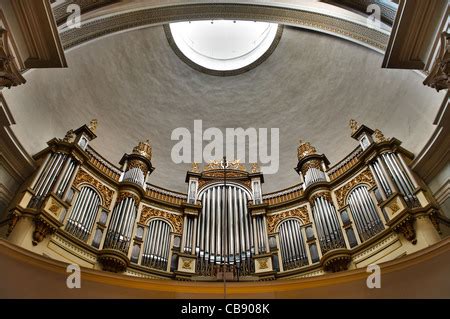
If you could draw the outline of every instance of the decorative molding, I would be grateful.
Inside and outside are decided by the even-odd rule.
[[[339,189],[335,190],[337,201],[339,208],[341,208],[345,206],[345,201],[348,194],[354,187],[360,184],[364,184],[368,185],[372,187],[376,185],[374,178],[370,170],[366,169],[353,179]]]
[[[441,39],[440,41],[441,45],[440,49],[439,54],[434,63],[433,67],[432,67],[428,76],[424,81],[424,85],[428,86],[435,89],[439,92],[441,90],[450,89],[450,78],[449,80],[450,72],[450,33],[444,31],[441,35]]]
[[[10,50],[9,35],[8,31],[0,27],[0,89],[5,87],[10,88],[25,83],[26,81],[21,74],[15,58],[12,54]]]
[[[116,200],[116,205],[122,201],[123,200],[127,198],[131,198],[133,199],[136,206],[140,203],[140,197],[130,192],[126,191],[121,191],[118,196]]]
[[[314,194],[309,198],[309,202],[313,205],[315,204],[315,200],[319,197],[322,197],[330,203],[333,204],[332,197],[331,198],[331,193],[328,191],[321,191],[319,192]]]
[[[367,46],[379,51],[385,50],[389,36],[386,32],[369,28],[368,26],[325,14],[298,9],[285,8],[266,5],[244,4],[220,4],[216,3],[195,4],[177,5],[163,7],[145,8],[139,10],[123,12],[118,14],[99,17],[83,23],[80,29],[63,29],[61,33],[61,39],[65,49],[69,49],[91,40],[110,34],[134,28],[143,27],[149,25],[164,24],[173,21],[182,21],[212,19],[232,19],[265,21],[296,26],[332,34]]]
[[[400,233],[409,241],[414,245],[417,243],[416,232],[414,227],[414,223],[415,219],[413,217],[409,216],[396,225],[393,228],[395,232]]]
[[[53,12],[56,21],[58,25],[64,24],[71,14],[71,12],[67,12],[68,6],[74,4],[78,5],[81,10],[81,14],[84,14],[95,9],[112,4],[120,0],[65,0],[65,1],[53,7]]]
[[[82,169],[80,169],[77,174],[73,183],[73,186],[78,188],[82,184],[86,184],[94,187],[101,195],[103,199],[103,205],[108,208],[109,208],[111,204],[114,191],[110,189],[103,184],[98,180],[93,177],[85,171]]]
[[[158,217],[162,218],[168,221],[172,226],[173,232],[182,234],[182,230],[183,220],[182,216],[171,213],[170,213],[163,211],[147,206],[143,206],[141,213],[139,222],[142,224],[147,224],[147,223],[151,218]]]
[[[294,217],[300,219],[304,225],[305,224],[311,223],[310,222],[307,206],[302,206],[297,208],[286,211],[272,215],[268,215],[267,217],[267,221],[268,233],[274,233],[279,224],[284,220],[290,218]]]
[[[32,242],[33,246],[35,246],[39,243],[44,239],[45,239],[47,235],[50,235],[56,232],[57,228],[45,218],[44,217],[39,215],[34,218],[35,228],[35,229],[32,236]]]
[[[358,11],[362,13],[363,15],[368,16],[367,9],[369,5],[376,5],[380,8],[381,20],[388,25],[392,25],[395,19],[397,11],[396,5],[394,3],[383,0],[322,0],[322,1],[339,6],[349,7],[350,8]]]

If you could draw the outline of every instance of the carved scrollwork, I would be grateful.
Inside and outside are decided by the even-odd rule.
[[[430,86],[438,91],[448,89],[450,88],[450,81],[449,77],[450,71],[450,33],[444,32],[441,35],[441,46],[439,54],[435,61],[435,63],[432,68],[428,77],[423,81],[424,85]]]
[[[272,215],[267,216],[267,222],[268,232],[270,233],[274,233],[279,223],[288,218],[293,217],[299,218],[302,222],[304,224],[308,224],[310,221],[308,211],[306,206],[302,206],[291,210]]]
[[[26,82],[19,71],[16,65],[14,56],[10,53],[8,37],[8,31],[0,27],[0,89],[4,87],[10,88],[24,83]]]
[[[300,143],[297,149],[297,154],[298,160],[299,160],[309,155],[316,154],[317,154],[317,151],[315,147],[310,144],[310,142],[305,142],[301,140],[298,142]]]
[[[85,171],[81,169],[80,169],[73,183],[73,186],[77,187],[85,183],[90,185],[97,189],[98,192],[102,195],[103,201],[105,207],[110,207],[110,206],[114,192],[114,191],[110,189],[104,185],[99,181],[90,175]]]
[[[142,209],[140,219],[140,223],[145,224],[152,218],[155,217],[159,217],[164,219],[168,221],[172,226],[175,233],[181,233],[182,231],[183,220],[182,216],[171,213],[170,213],[153,208],[152,207],[144,206]]]
[[[363,183],[367,184],[372,187],[376,185],[372,174],[369,170],[365,170],[353,179],[343,186],[335,191],[335,192],[337,199],[338,205],[341,209],[345,204],[345,199],[350,191],[352,189],[357,185]]]

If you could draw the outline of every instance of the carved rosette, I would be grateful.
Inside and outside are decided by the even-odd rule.
[[[369,170],[365,170],[353,179],[343,186],[335,191],[336,196],[339,208],[345,206],[345,200],[349,192],[356,186],[360,184],[366,184],[372,187],[376,185],[372,174]]]
[[[415,233],[414,222],[414,218],[410,216],[408,216],[408,217],[393,227],[393,230],[398,233],[401,234],[409,241],[414,245],[417,243],[416,232]]]
[[[99,181],[90,175],[85,171],[81,169],[78,172],[76,177],[73,183],[73,186],[78,188],[81,184],[87,184],[94,187],[97,191],[101,194],[103,201],[105,207],[110,207],[111,204],[114,191],[110,189],[103,184]]]
[[[316,193],[310,197],[309,202],[310,200],[311,205],[315,205],[315,201],[318,197],[322,197],[327,201],[332,204],[333,204],[331,196],[331,193],[328,191],[321,191],[317,193]]]
[[[33,233],[33,235],[32,244],[35,246],[43,240],[48,235],[50,235],[56,232],[57,228],[45,219],[39,216],[37,216],[34,220],[35,225],[35,229]]]
[[[158,217],[164,219],[170,223],[175,233],[177,233],[181,234],[182,230],[183,223],[183,219],[181,215],[177,215],[172,213],[170,213],[153,208],[152,207],[144,206],[142,209],[139,223],[145,224],[152,218]]]
[[[279,223],[288,218],[293,218],[291,217],[297,218],[301,220],[303,224],[307,224],[310,222],[309,217],[308,210],[306,206],[303,206],[298,208],[272,215],[268,215],[267,218],[267,222],[268,232],[270,233],[274,233]]]

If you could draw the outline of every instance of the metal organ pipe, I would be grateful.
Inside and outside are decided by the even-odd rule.
[[[354,217],[357,222],[357,228],[363,240],[365,240],[373,236],[379,232],[384,228],[381,220],[378,214],[366,187],[360,186],[355,188],[349,196],[349,203],[352,213]]]
[[[167,222],[160,220],[152,220],[149,224],[149,228],[145,242],[143,256],[141,264],[145,266],[166,270],[167,268],[169,252],[170,230],[170,226]]]
[[[221,185],[212,186],[198,195],[203,204],[202,210],[197,224],[194,223],[192,232],[196,232],[195,245],[200,248],[196,252],[200,262],[200,272],[206,272],[213,264],[221,262],[243,266],[242,271],[250,271],[252,264],[250,258],[254,247],[252,246],[253,242],[250,238],[255,234],[257,229],[261,230],[263,237],[264,233],[259,221],[254,233],[250,223],[252,219],[247,210],[247,206],[248,196],[245,190],[233,184],[225,186]],[[223,210],[226,204],[226,211]]]
[[[387,178],[383,173],[379,163],[378,160],[375,160],[372,164],[372,166],[381,184],[386,195],[388,196],[392,194],[392,191],[390,186],[386,179]]]
[[[83,187],[77,200],[75,204],[70,217],[66,226],[66,230],[71,233],[75,236],[83,240],[87,240],[93,226],[100,202],[100,198],[92,188],[88,187]]]
[[[283,269],[286,270],[307,265],[308,261],[306,253],[304,241],[300,229],[300,222],[295,219],[289,219],[282,222],[279,227],[279,231],[280,241]]]

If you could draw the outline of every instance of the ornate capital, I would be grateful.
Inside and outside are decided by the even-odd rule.
[[[9,39],[8,31],[0,27],[0,89],[4,87],[10,88],[24,83],[26,82],[15,63],[15,57],[10,53],[8,37]]]
[[[122,201],[123,200],[127,198],[132,198],[137,206],[139,204],[140,200],[140,198],[136,195],[130,192],[125,191],[121,191],[118,196],[116,201],[116,205]]]
[[[436,59],[434,64],[430,71],[429,76],[423,81],[424,85],[430,86],[438,91],[450,88],[450,82],[449,78],[450,70],[450,34],[444,31],[441,35],[441,45],[439,54]]]

